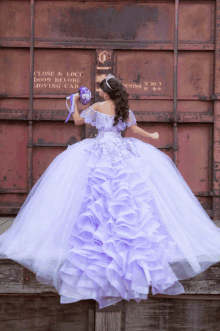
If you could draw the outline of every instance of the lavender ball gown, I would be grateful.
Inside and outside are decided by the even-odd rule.
[[[137,302],[148,298],[149,286],[152,286],[153,295],[160,293],[171,295],[177,295],[185,292],[180,280],[191,278],[202,272],[210,266],[220,261],[220,230],[208,216],[171,159],[157,148],[136,138],[123,138],[120,132],[126,128],[126,123],[121,121],[113,128],[114,117],[95,111],[91,106],[79,114],[85,121],[98,129],[98,135],[94,138],[88,138],[69,146],[54,159],[33,187],[16,217],[11,227],[0,236],[0,257],[13,259],[35,273],[38,281],[55,287],[60,295],[60,303],[64,304],[87,299],[95,299],[101,308],[114,304],[123,299],[128,300],[133,299]],[[135,124],[136,118],[130,109],[128,126]]]

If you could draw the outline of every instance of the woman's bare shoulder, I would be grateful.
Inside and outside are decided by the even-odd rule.
[[[115,116],[116,112],[115,114],[115,107],[114,103],[110,103],[105,101],[103,102],[99,102],[99,110],[100,112],[106,114],[104,115]]]

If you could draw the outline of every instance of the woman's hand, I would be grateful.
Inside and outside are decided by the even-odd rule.
[[[151,135],[152,139],[158,140],[159,138],[159,134],[156,132]]]
[[[76,95],[75,93],[74,100],[76,103],[79,99],[80,97],[78,92]]]

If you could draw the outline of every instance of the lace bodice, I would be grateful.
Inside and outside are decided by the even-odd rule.
[[[129,117],[127,121],[123,122],[119,118],[119,123],[113,127],[115,115],[108,115],[94,110],[91,106],[85,110],[81,112],[80,117],[84,118],[84,123],[90,124],[98,129],[98,133],[96,137],[91,139],[89,138],[82,141],[83,144],[88,144],[84,147],[84,151],[95,154],[100,158],[104,157],[106,159],[113,165],[122,160],[131,157],[131,155],[139,156],[135,148],[134,142],[135,138],[122,138],[121,131],[125,130],[126,126],[128,127],[137,123],[133,113],[129,108]]]

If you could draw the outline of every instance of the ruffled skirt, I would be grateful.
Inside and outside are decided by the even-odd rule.
[[[168,156],[153,146],[134,138],[123,138],[128,140],[139,156],[130,153],[130,157],[125,158],[114,166],[107,160],[85,151],[93,144],[93,139],[86,139],[69,147],[56,157],[33,187],[10,228],[0,236],[0,257],[12,259],[34,272],[38,281],[55,287],[60,295],[60,302],[64,304],[87,299],[95,299],[101,308],[114,304],[123,299],[128,300],[133,299],[137,302],[148,298],[149,286],[152,286],[153,295],[160,293],[171,295],[177,295],[185,292],[180,280],[193,277],[220,261],[220,230],[208,216],[192,192],[177,168]]]

